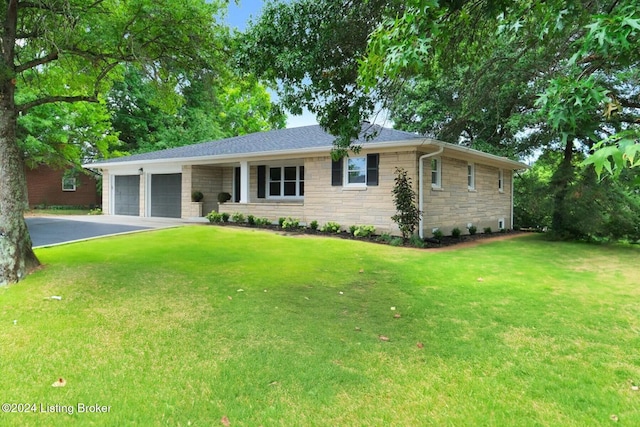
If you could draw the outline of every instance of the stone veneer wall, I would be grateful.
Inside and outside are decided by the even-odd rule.
[[[110,175],[107,170],[103,170],[102,175],[102,211],[104,215],[111,215],[110,208],[110,195],[111,191],[110,182]]]
[[[202,214],[205,215],[213,210],[218,210],[217,194],[222,191],[222,174],[223,168],[219,167],[202,165],[196,165],[192,166],[183,166],[182,169],[182,218],[197,217],[196,205],[192,203],[191,196],[192,192],[197,190],[202,192],[204,196],[202,210]]]
[[[467,225],[470,223],[477,227],[477,232],[481,234],[485,227],[491,227],[493,231],[498,231],[498,219],[505,219],[505,228],[509,228],[511,223],[511,170],[503,170],[503,192],[498,191],[498,180],[499,168],[481,164],[475,162],[475,190],[469,190],[467,183],[467,161],[445,157],[442,157],[442,184],[441,189],[432,189],[431,185],[429,161],[425,161],[425,182],[429,183],[424,190],[424,226],[425,236],[431,236],[433,228],[438,228],[446,235],[450,235],[453,228],[458,227],[464,234],[468,234]]]

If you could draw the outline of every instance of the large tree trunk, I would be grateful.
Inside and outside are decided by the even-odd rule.
[[[567,235],[570,229],[567,200],[570,186],[574,179],[574,168],[572,163],[573,157],[573,142],[571,138],[568,138],[564,151],[563,159],[551,180],[551,186],[554,193],[554,201],[552,217],[552,231],[557,238],[571,237]]]
[[[2,56],[0,60],[0,286],[19,281],[31,270],[38,266],[39,262],[32,249],[32,242],[24,218],[24,212],[28,207],[25,169],[23,155],[17,144],[16,135],[16,129],[17,119],[15,105],[15,77],[14,54],[18,5],[18,0],[10,0],[6,5],[5,22],[3,22],[2,45]]]
[[[31,270],[40,264],[32,249],[32,242],[24,218],[24,212],[28,205],[26,193],[26,181],[24,159],[16,141],[16,117],[13,98],[13,80],[3,82],[0,92],[0,286],[19,281]]]

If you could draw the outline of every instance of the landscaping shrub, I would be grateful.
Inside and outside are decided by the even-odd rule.
[[[393,246],[402,246],[404,243],[404,239],[400,237],[393,237],[389,242],[390,245]]]
[[[211,223],[218,223],[222,222],[222,214],[219,213],[214,211],[211,211],[210,213],[206,215],[206,217],[210,222]]]
[[[421,239],[419,235],[413,235],[410,239],[410,243],[413,247],[420,248],[424,248],[425,246],[425,244],[422,238]]]
[[[245,218],[244,214],[236,212],[232,214],[231,218],[234,223],[244,223],[245,219]]]
[[[253,226],[257,225],[256,224],[256,220],[255,216],[250,214],[250,215],[247,216],[247,221],[248,225]]]
[[[221,214],[222,218],[222,221],[225,223],[229,222],[230,215],[227,213],[225,212]]]
[[[231,194],[226,192],[222,192],[217,194],[217,199],[219,203],[224,203],[230,200],[231,198]]]
[[[317,230],[319,225],[318,222],[319,221],[314,220],[310,222],[309,226],[311,230]]]
[[[475,235],[477,232],[477,227],[473,225],[468,228],[468,230],[470,235]]]
[[[283,224],[286,219],[285,217],[282,217],[278,218],[278,223],[281,228],[283,227]]]
[[[396,168],[396,172],[395,185],[392,191],[397,214],[390,218],[398,225],[404,238],[409,238],[414,232],[420,221],[421,213],[418,209],[416,202],[417,195],[412,186],[411,180],[407,175],[407,171],[401,168]]]
[[[288,217],[281,223],[281,228],[288,230],[294,230],[299,228],[299,220],[294,218]]]
[[[197,190],[195,191],[193,191],[191,197],[192,195],[192,201],[195,202],[200,202],[203,200],[204,196],[202,192]]]
[[[351,233],[356,237],[360,237],[364,238],[369,237],[375,233],[375,227],[371,225],[363,225],[359,226],[355,226],[355,230]]]
[[[452,230],[452,237],[456,238],[460,238],[461,234],[461,232],[460,228],[457,227]]]
[[[334,222],[329,222],[325,224],[324,224],[321,229],[322,232],[339,233],[341,228],[341,227],[338,223]]]
[[[355,235],[355,230],[356,232],[357,226],[355,225],[351,225],[349,228],[349,232],[351,235]]]
[[[388,233],[384,233],[379,236],[378,236],[377,240],[380,242],[387,243],[387,244],[391,242],[392,238],[392,236]]]
[[[491,234],[492,232],[492,231],[491,227],[485,227],[484,230],[484,234]]]
[[[255,224],[258,226],[266,226],[271,225],[271,220],[270,220],[267,218],[256,218],[255,220]]]
[[[432,234],[433,234],[433,238],[439,241],[441,241],[444,235],[442,231],[440,229],[436,229]]]

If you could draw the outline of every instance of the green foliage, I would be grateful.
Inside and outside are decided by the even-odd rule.
[[[437,229],[432,232],[433,238],[439,241],[441,241],[444,236],[443,232],[439,229]]]
[[[492,228],[490,227],[485,227],[483,231],[485,235],[486,234],[491,234],[492,232]]]
[[[391,242],[392,238],[392,236],[388,233],[382,233],[377,239],[378,241],[389,244]]]
[[[257,225],[256,224],[256,219],[254,215],[249,214],[247,217],[247,221],[248,225],[253,226]]]
[[[229,222],[230,214],[226,212],[224,212],[220,215],[222,216],[222,221],[225,223]]]
[[[393,237],[389,242],[390,245],[393,246],[397,247],[405,245],[404,244],[404,239],[400,237]]]
[[[396,168],[396,172],[395,184],[392,193],[394,197],[394,204],[398,213],[390,218],[398,225],[404,238],[409,238],[414,232],[420,221],[421,213],[418,209],[416,203],[417,196],[412,186],[411,179],[407,175],[407,171],[401,168]]]
[[[244,223],[245,221],[245,215],[242,213],[236,212],[231,215],[231,220],[235,223]]]
[[[296,230],[300,228],[299,221],[299,219],[288,217],[281,223],[281,228],[285,229],[286,230]]]
[[[471,225],[473,226],[468,227],[469,234],[473,236],[474,235],[477,233],[477,227],[475,225]]]
[[[376,233],[375,232],[375,226],[369,225],[362,225],[358,226],[351,226],[354,227],[352,233],[355,237],[359,237],[366,238],[371,236]]]
[[[205,216],[211,223],[219,223],[223,222],[223,216],[222,214],[215,211],[211,211],[210,213]]]
[[[200,202],[203,200],[204,196],[202,192],[198,190],[194,190],[196,191],[193,191],[191,196],[193,202]]]
[[[335,222],[328,222],[322,226],[321,230],[322,232],[335,233],[339,233],[341,229],[341,225]]]
[[[267,218],[256,218],[255,220],[255,224],[258,226],[266,226],[271,225],[271,220],[270,220]]]
[[[278,224],[280,228],[282,228],[284,223],[286,220],[286,218],[284,217],[279,217],[278,220]]]
[[[423,239],[418,235],[414,233],[409,240],[411,246],[418,248],[423,248],[425,247],[425,243]]]
[[[368,36],[382,18],[384,12],[399,9],[402,5],[382,0],[348,2],[329,0],[295,0],[290,2],[279,1],[266,3],[258,20],[252,23],[239,41],[240,61],[244,68],[257,74],[260,78],[271,82],[277,89],[281,105],[294,114],[301,114],[304,108],[315,114],[320,124],[337,138],[335,145],[340,151],[349,148],[362,132],[362,117],[369,117],[376,105],[357,81],[359,61],[366,51]]]
[[[460,228],[456,227],[452,229],[452,237],[456,238],[460,238],[461,234],[461,232]]]
[[[317,230],[319,226],[318,221],[316,220],[312,220],[309,225],[310,229],[315,230]]]
[[[224,203],[230,200],[231,200],[231,194],[227,192],[219,192],[217,196],[217,201],[220,203]]]

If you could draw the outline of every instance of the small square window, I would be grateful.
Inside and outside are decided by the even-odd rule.
[[[62,190],[65,191],[76,191],[76,178],[74,177],[63,177],[62,182]]]

